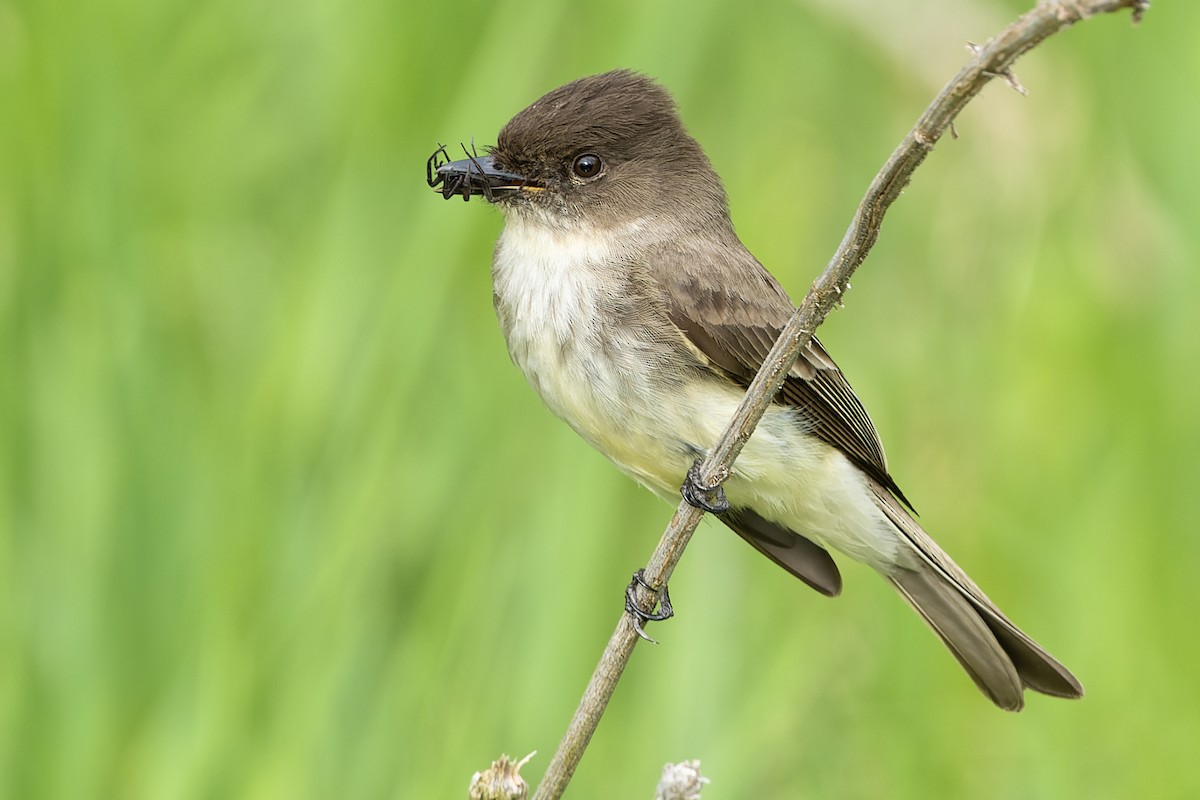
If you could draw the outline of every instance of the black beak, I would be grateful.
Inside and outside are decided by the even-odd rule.
[[[524,188],[540,188],[525,177],[498,169],[492,156],[473,156],[457,161],[441,161],[447,157],[444,146],[434,152],[427,163],[427,184],[441,193],[446,200],[460,194],[465,201],[474,195],[480,195],[492,202],[501,197],[514,194]]]

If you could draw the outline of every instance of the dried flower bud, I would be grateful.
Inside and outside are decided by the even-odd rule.
[[[525,800],[528,796],[528,785],[518,772],[536,754],[534,750],[518,762],[511,761],[505,753],[499,760],[494,761],[489,769],[474,774],[469,787],[469,800]]]
[[[702,776],[700,772],[700,764],[699,760],[694,759],[676,764],[669,763],[664,766],[661,779],[656,790],[655,800],[700,800],[700,794],[703,786],[710,783],[709,779]]]

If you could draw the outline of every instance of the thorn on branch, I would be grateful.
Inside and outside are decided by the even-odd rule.
[[[1083,6],[1078,0],[1058,0],[1057,5],[1057,16],[1060,21],[1069,24],[1089,18],[1091,15],[1091,11]]]
[[[983,71],[983,74],[989,77],[998,77],[1003,78],[1008,85],[1014,90],[1023,96],[1028,96],[1028,92],[1019,81],[1010,67],[998,72]],[[972,42],[967,42],[967,48],[973,55],[978,56],[983,52],[981,47]],[[953,138],[958,138],[955,134]]]

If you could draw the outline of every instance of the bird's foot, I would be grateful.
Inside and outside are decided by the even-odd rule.
[[[701,460],[697,459],[689,470],[681,488],[681,494],[685,501],[694,507],[713,514],[720,514],[729,510],[730,506],[721,484],[729,477],[729,469],[723,468],[711,482],[704,481],[700,475]]]
[[[636,589],[639,585],[652,592],[657,591],[646,582],[643,569],[639,569],[633,573],[632,579],[625,592],[625,609],[632,617],[635,630],[639,637],[652,643],[658,642],[647,635],[642,626],[644,622],[655,621],[664,621],[672,617],[674,613],[669,594],[668,587],[664,584],[661,590],[661,595],[657,601],[660,607],[658,612],[653,612],[653,605],[649,612],[642,609],[636,601]]]

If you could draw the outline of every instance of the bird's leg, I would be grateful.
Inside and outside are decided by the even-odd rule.
[[[689,504],[709,513],[720,514],[729,510],[730,506],[721,485],[729,475],[729,471],[725,468],[710,482],[703,481],[700,473],[701,459],[697,459],[689,469],[686,478],[681,487],[681,495]]]
[[[640,638],[653,643],[658,643],[646,634],[642,626],[643,622],[654,621],[665,621],[674,615],[673,609],[669,595],[668,587],[664,585],[661,590],[661,595],[658,601],[661,610],[657,612],[645,611],[636,603],[636,587],[640,585],[652,592],[657,591],[645,581],[643,569],[639,569],[633,573],[632,579],[625,592],[625,610],[632,616],[635,630]]]

